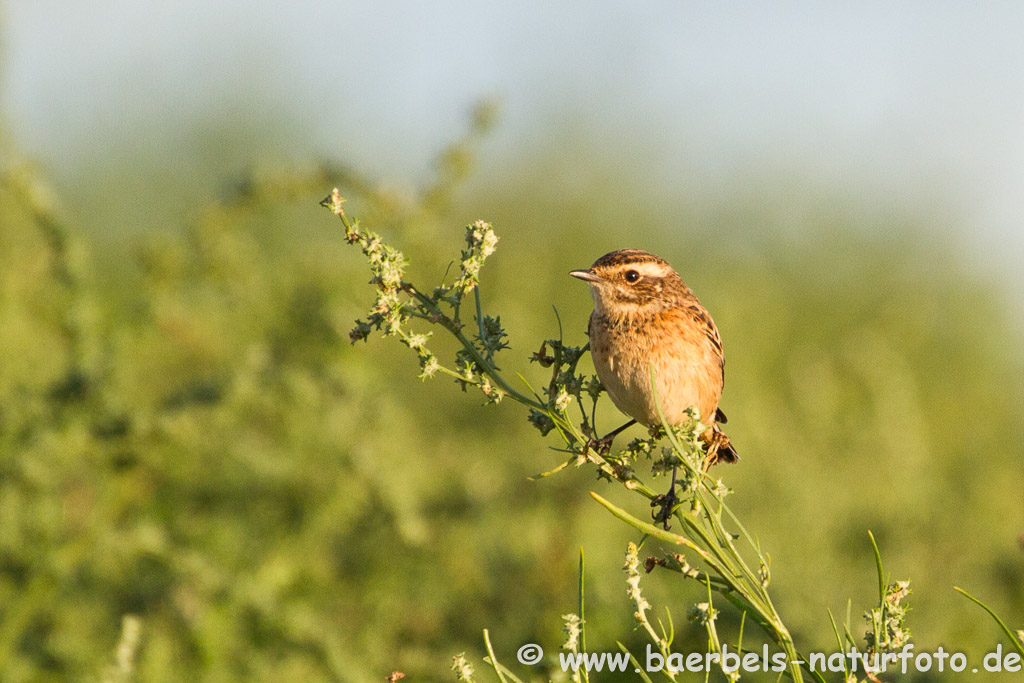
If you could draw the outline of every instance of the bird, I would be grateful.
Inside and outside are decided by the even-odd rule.
[[[621,249],[601,256],[590,268],[574,270],[568,274],[588,283],[595,305],[588,324],[590,351],[598,377],[617,408],[632,419],[596,442],[608,448],[615,435],[637,422],[648,427],[660,426],[659,404],[667,425],[676,426],[688,421],[687,409],[697,408],[702,424],[709,426],[701,437],[707,445],[708,466],[717,462],[736,462],[739,455],[719,426],[728,420],[719,407],[725,379],[723,346],[719,332],[711,316],[679,275],[666,260],[640,249]]]

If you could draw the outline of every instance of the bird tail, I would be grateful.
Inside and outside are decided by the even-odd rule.
[[[708,430],[703,434],[703,438],[708,447],[709,462],[708,466],[721,462],[734,463],[739,460],[739,456],[736,450],[732,445],[729,437],[725,435],[716,423],[712,428]]]

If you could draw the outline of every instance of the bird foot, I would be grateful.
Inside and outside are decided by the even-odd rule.
[[[585,452],[592,451],[603,457],[607,456],[610,454],[613,441],[616,434],[612,433],[600,438],[590,438],[587,442],[585,448]]]
[[[652,514],[653,519],[656,524],[661,524],[665,530],[669,530],[671,518],[676,506],[680,502],[676,492],[676,482],[674,476],[671,487],[667,493],[656,496],[651,500]]]
[[[631,420],[610,432],[603,437],[599,438],[590,437],[586,443],[584,453],[590,450],[592,450],[603,457],[609,456],[611,450],[611,446],[616,436],[629,427],[637,423],[635,420]],[[590,433],[586,427],[584,433],[589,436]]]

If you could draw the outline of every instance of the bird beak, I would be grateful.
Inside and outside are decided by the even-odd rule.
[[[598,282],[602,281],[602,278],[596,274],[590,269],[583,269],[579,270],[574,270],[569,272],[570,276],[589,282]]]

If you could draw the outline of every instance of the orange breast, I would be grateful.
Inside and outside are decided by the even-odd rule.
[[[657,390],[657,400],[668,424],[680,424],[684,419],[684,411],[692,406],[698,409],[705,424],[712,424],[723,386],[720,356],[709,338],[698,326],[684,324],[673,309],[656,318],[611,326],[591,325],[591,350],[598,375],[616,406],[629,416],[648,426],[660,423],[650,374],[653,366]]]

